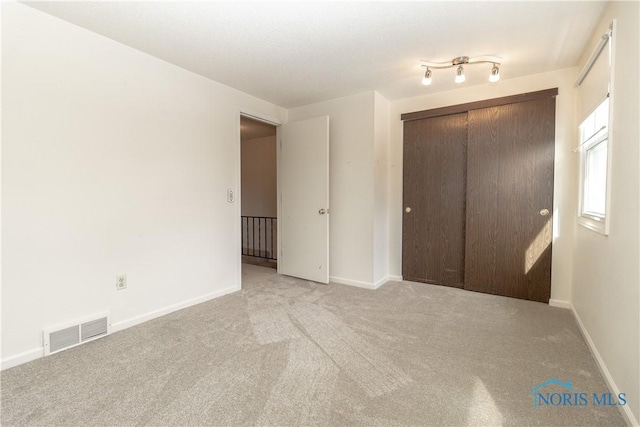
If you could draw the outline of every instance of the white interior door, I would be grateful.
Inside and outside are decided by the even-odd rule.
[[[280,239],[279,273],[323,283],[329,283],[329,116],[325,116],[285,124],[281,129],[281,147],[279,161],[279,184],[281,199],[281,211],[279,216],[280,230]]]

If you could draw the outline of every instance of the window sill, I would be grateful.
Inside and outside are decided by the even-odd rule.
[[[578,218],[578,224],[590,230],[602,235],[606,236],[609,234],[607,224],[606,218],[598,219],[594,217],[586,216],[581,214]]]

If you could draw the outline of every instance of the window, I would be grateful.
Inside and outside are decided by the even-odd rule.
[[[581,158],[580,172],[581,190],[579,218],[579,223],[584,226],[602,234],[607,234],[607,196],[609,129],[609,98],[607,98],[580,124],[580,146]]]
[[[608,235],[609,219],[611,215],[609,198],[610,180],[612,164],[610,155],[612,143],[610,130],[612,126],[611,119],[612,99],[615,95],[615,88],[611,76],[615,75],[615,33],[616,23],[614,19],[609,26],[608,31],[599,38],[594,50],[585,64],[576,81],[577,93],[577,113],[583,120],[579,127],[579,144],[575,151],[580,153],[579,199],[578,224],[604,235]]]

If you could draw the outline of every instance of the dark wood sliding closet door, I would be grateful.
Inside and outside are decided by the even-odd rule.
[[[403,114],[404,137],[403,278],[407,280],[461,287],[470,290],[543,302],[548,302],[550,297],[553,212],[553,187],[555,132],[555,100],[558,88]]]
[[[457,114],[404,122],[403,255],[403,279],[408,280],[462,287],[464,282],[465,179],[467,134],[467,113]]]
[[[468,111],[468,131],[465,289],[544,302],[550,299],[552,234],[555,110],[555,97]]]

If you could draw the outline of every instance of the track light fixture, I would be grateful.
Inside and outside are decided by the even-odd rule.
[[[422,67],[426,68],[425,74],[422,80],[422,84],[426,86],[432,84],[432,69],[439,69],[456,68],[455,83],[461,83],[465,81],[465,73],[464,66],[487,63],[492,65],[489,77],[489,82],[497,82],[500,77],[500,65],[499,58],[490,58],[486,57],[470,58],[466,56],[462,56],[453,59],[451,62],[439,63],[423,61]]]
[[[426,70],[425,74],[422,80],[422,84],[426,86],[431,84],[432,80],[432,72],[428,66],[426,69]]]
[[[455,82],[457,83],[461,83],[465,81],[465,77],[464,70],[462,65],[459,65],[456,72]]]
[[[492,82],[497,82],[500,78],[500,73],[498,65],[494,63],[492,69],[491,68],[491,73],[489,77],[489,81]]]

